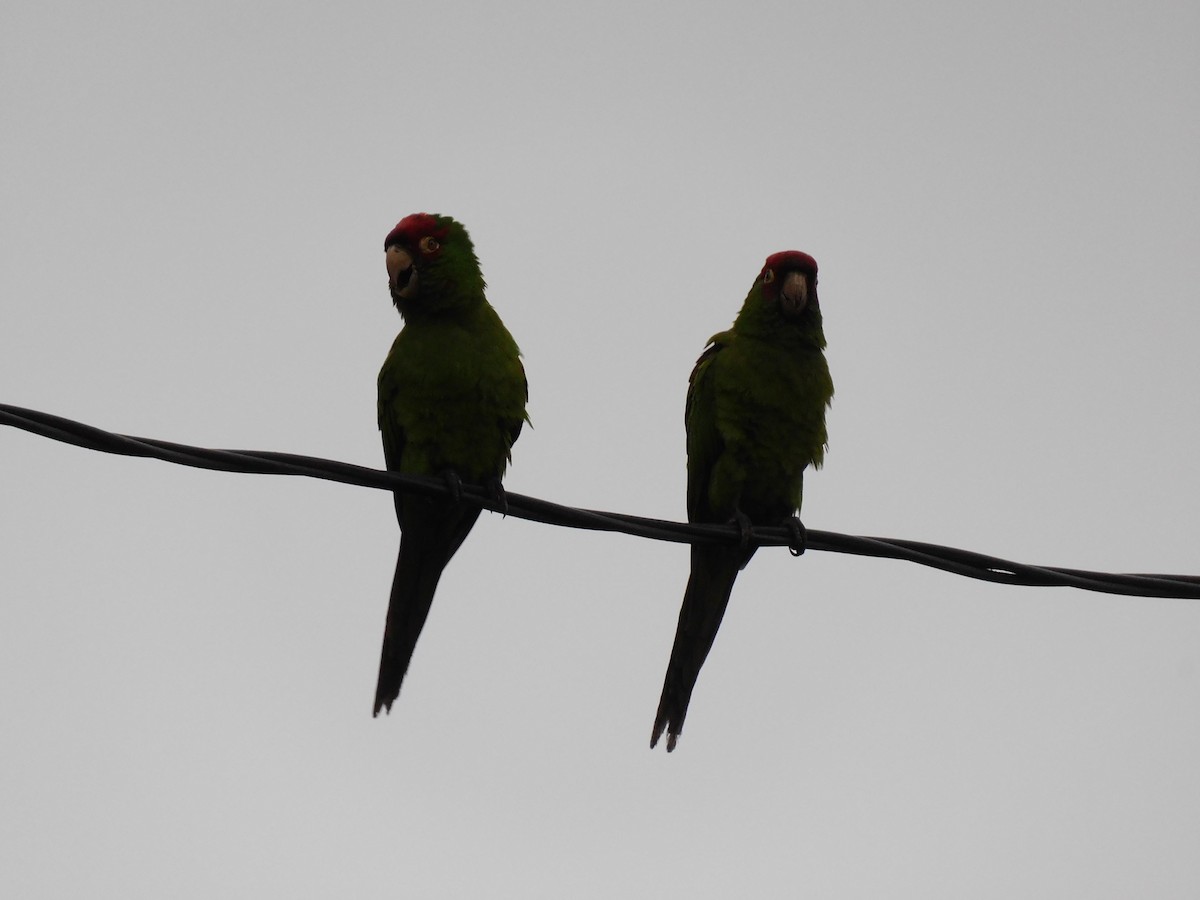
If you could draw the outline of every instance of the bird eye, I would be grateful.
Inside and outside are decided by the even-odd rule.
[[[762,279],[764,284],[769,284],[773,282],[775,277],[773,270],[768,268],[763,271]]]
[[[440,245],[438,241],[432,237],[423,237],[419,242],[419,247],[421,251],[427,254],[430,254],[438,250]]]

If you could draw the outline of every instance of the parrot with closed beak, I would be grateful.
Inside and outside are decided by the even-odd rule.
[[[833,385],[823,351],[826,345],[817,293],[817,262],[805,252],[787,251],[771,254],[754,282],[731,329],[713,336],[691,372],[685,410],[687,450],[687,510],[690,523],[736,523],[744,537],[739,545],[698,543],[690,547],[690,572],[651,738],[651,749],[666,731],[668,752],[674,749],[679,738],[697,677],[717,635],[738,572],[751,560],[756,548],[749,540],[751,526],[787,526],[793,534],[793,552],[803,551],[803,527],[796,517],[801,507],[804,469],[821,466],[827,444],[825,412],[833,397]]]
[[[459,500],[456,489],[464,482],[483,485],[503,505],[502,477],[511,458],[511,449],[526,422],[527,380],[516,343],[485,296],[485,284],[471,239],[462,224],[447,216],[419,213],[404,217],[386,237],[384,245],[390,295],[404,322],[378,375],[378,418],[387,470],[446,479],[451,495],[430,497],[398,491],[393,495],[401,536],[383,639],[374,713],[390,709],[398,695],[442,572],[477,520],[481,507]]]

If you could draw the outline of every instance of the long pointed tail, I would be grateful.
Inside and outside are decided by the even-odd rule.
[[[406,526],[403,530],[391,592],[383,640],[374,709],[375,717],[384,709],[389,712],[399,692],[417,642],[428,615],[441,574],[480,514],[478,508],[433,505],[427,502],[423,507],[406,506],[404,514]]]
[[[730,548],[693,546],[691,560],[691,572],[681,607],[675,639],[667,669],[650,745],[654,749],[663,731],[667,731],[667,750],[672,752],[681,733],[690,700],[698,675],[716,637],[738,572],[746,557],[746,552]]]

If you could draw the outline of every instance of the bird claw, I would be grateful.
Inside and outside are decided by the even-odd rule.
[[[739,528],[739,545],[741,550],[746,551],[750,545],[752,534],[752,523],[748,516],[739,510],[735,510],[731,521]]]
[[[461,503],[462,493],[462,481],[455,471],[451,470],[447,470],[442,473],[442,478],[448,490],[451,497],[456,504]]]
[[[799,557],[805,552],[807,543],[807,533],[804,526],[797,516],[792,516],[783,523],[789,534],[789,552],[795,557]]]
[[[506,492],[498,476],[487,479],[486,487],[488,495],[496,507],[496,511],[500,512],[502,516],[507,516],[509,508]]]

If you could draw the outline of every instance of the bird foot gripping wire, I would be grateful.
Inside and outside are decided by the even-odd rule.
[[[807,541],[807,533],[805,527],[797,516],[793,516],[784,521],[784,527],[789,531],[789,551],[795,558],[803,555],[806,549]]]
[[[506,517],[508,515],[509,507],[507,496],[500,479],[497,477],[492,477],[487,480],[486,485],[487,494],[495,505],[497,510],[501,515]]]
[[[442,478],[448,490],[451,497],[455,504],[460,503],[462,498],[462,480],[454,470],[448,469],[442,473]]]
[[[735,510],[730,523],[737,525],[739,532],[739,546],[742,551],[747,550],[750,546],[752,535],[752,523],[748,516],[739,510]]]

